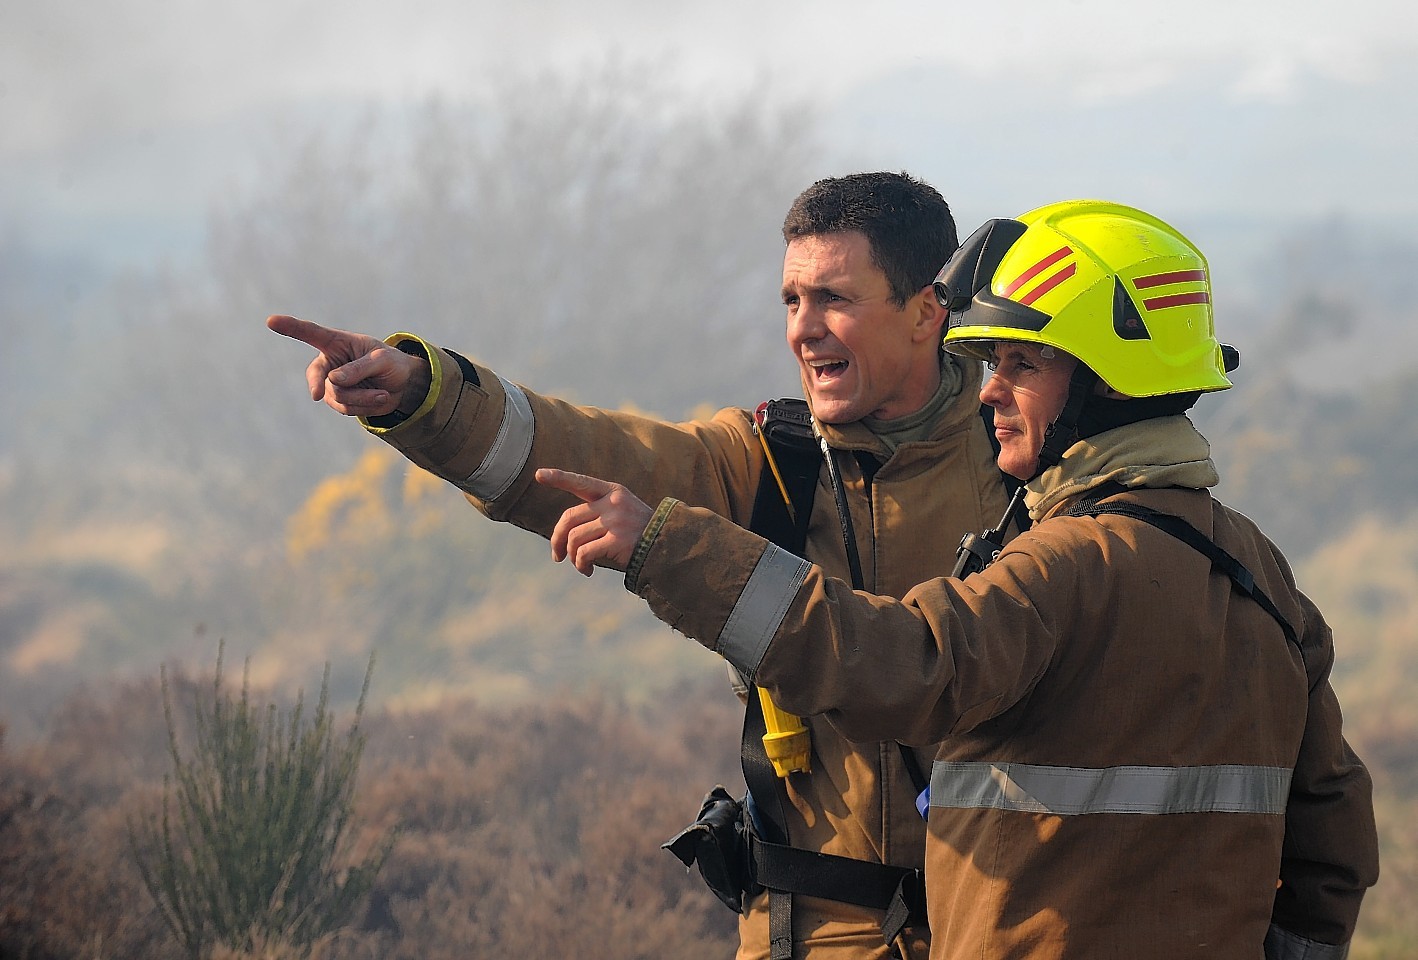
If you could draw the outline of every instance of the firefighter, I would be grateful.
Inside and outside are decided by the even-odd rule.
[[[1207,261],[1167,223],[1134,208],[1097,201],[1069,201],[988,223],[965,242],[938,276],[937,293],[949,314],[945,346],[954,354],[984,359],[994,370],[980,397],[994,409],[1001,467],[1026,482],[1022,499],[1035,523],[975,574],[923,582],[899,600],[854,592],[827,571],[673,499],[651,508],[598,479],[547,470],[539,479],[582,496],[553,533],[553,550],[587,572],[597,563],[627,570],[626,582],[665,621],[724,656],[786,709],[827,718],[846,738],[937,744],[929,792],[926,882],[935,958],[1153,958],[1329,960],[1346,956],[1364,891],[1377,880],[1378,854],[1369,775],[1342,735],[1340,710],[1329,679],[1335,653],[1329,627],[1296,583],[1286,559],[1251,521],[1209,495],[1218,478],[1206,441],[1185,413],[1202,394],[1228,389],[1236,354],[1215,340]]]
[[[784,221],[783,297],[788,345],[797,361],[817,437],[810,435],[809,503],[798,504],[804,553],[833,575],[859,578],[862,588],[898,597],[915,583],[950,572],[949,551],[940,549],[999,514],[1007,498],[976,397],[983,371],[980,361],[946,354],[940,344],[945,315],[931,283],[957,243],[953,217],[937,190],[903,173],[865,173],[818,181],[797,198]],[[522,387],[459,354],[404,332],[383,341],[277,315],[267,325],[320,351],[306,371],[311,397],[352,416],[414,463],[460,487],[479,511],[546,537],[573,498],[533,482],[535,469],[552,464],[610,478],[652,501],[671,495],[748,526],[765,489],[778,498],[753,412],[727,408],[708,420],[678,424],[567,403]],[[925,958],[929,937],[921,907],[892,913],[923,868],[924,825],[915,808],[932,752],[904,749],[893,741],[854,743],[820,719],[809,719],[812,769],[787,775],[755,795],[759,827],[778,809],[782,844],[754,844],[754,853],[776,859],[737,870],[716,892],[741,911],[739,958]],[[841,858],[850,879],[825,889],[794,860],[795,852],[814,865],[824,854]],[[686,362],[692,362],[693,332],[686,327]],[[804,894],[793,878],[813,880]]]

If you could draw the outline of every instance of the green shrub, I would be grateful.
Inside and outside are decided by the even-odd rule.
[[[368,891],[393,842],[389,834],[358,864],[351,855],[350,818],[356,775],[365,740],[359,729],[373,666],[372,656],[348,735],[337,740],[328,703],[330,668],[327,662],[318,704],[307,720],[303,692],[288,715],[275,705],[257,709],[250,701],[248,662],[238,700],[223,690],[222,655],[219,651],[211,698],[192,697],[194,742],[191,758],[183,757],[165,669],[161,678],[172,770],[164,779],[162,811],[129,823],[130,840],[143,882],[172,933],[194,959],[218,946],[248,952],[260,944],[283,943],[300,957],[346,922],[356,904]]]

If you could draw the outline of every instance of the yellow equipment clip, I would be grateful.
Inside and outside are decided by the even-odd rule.
[[[784,712],[775,705],[766,689],[757,688],[767,731],[762,738],[766,754],[779,778],[787,778],[791,773],[810,772],[811,733],[800,717]],[[767,463],[773,474],[790,516],[795,518],[794,508],[762,428],[768,403],[762,403],[755,413],[755,432],[763,447]]]
[[[800,717],[781,711],[772,701],[768,691],[757,688],[767,731],[762,738],[766,754],[779,778],[787,778],[789,774],[810,772],[810,732]]]

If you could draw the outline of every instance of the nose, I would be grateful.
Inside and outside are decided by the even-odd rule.
[[[1012,394],[1004,380],[998,373],[988,373],[979,393],[981,402],[997,410],[1004,410],[1012,404]]]
[[[787,315],[786,335],[789,342],[795,344],[821,339],[826,333],[823,310],[805,299],[789,309]]]

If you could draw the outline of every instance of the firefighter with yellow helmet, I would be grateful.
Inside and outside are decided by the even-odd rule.
[[[789,711],[825,716],[849,738],[939,744],[929,781],[926,882],[935,958],[1204,958],[1336,960],[1346,955],[1364,892],[1377,879],[1378,855],[1369,776],[1343,737],[1340,708],[1328,678],[1335,654],[1330,631],[1280,552],[1252,522],[1209,495],[1219,479],[1206,442],[1185,413],[1203,393],[1225,390],[1238,355],[1215,338],[1207,260],[1178,230],[1140,210],[1100,201],[1069,201],[985,224],[950,258],[935,286],[948,318],[946,349],[986,360],[994,370],[980,397],[994,409],[1001,468],[1026,481],[1021,497],[1035,525],[1005,545],[976,545],[979,572],[922,583],[899,601],[853,591],[820,569],[698,508],[667,499],[655,510],[611,496],[614,484],[551,470],[540,478],[583,497],[561,520],[552,547],[587,570],[592,563],[626,569],[626,584],[679,630],[722,654]]]

